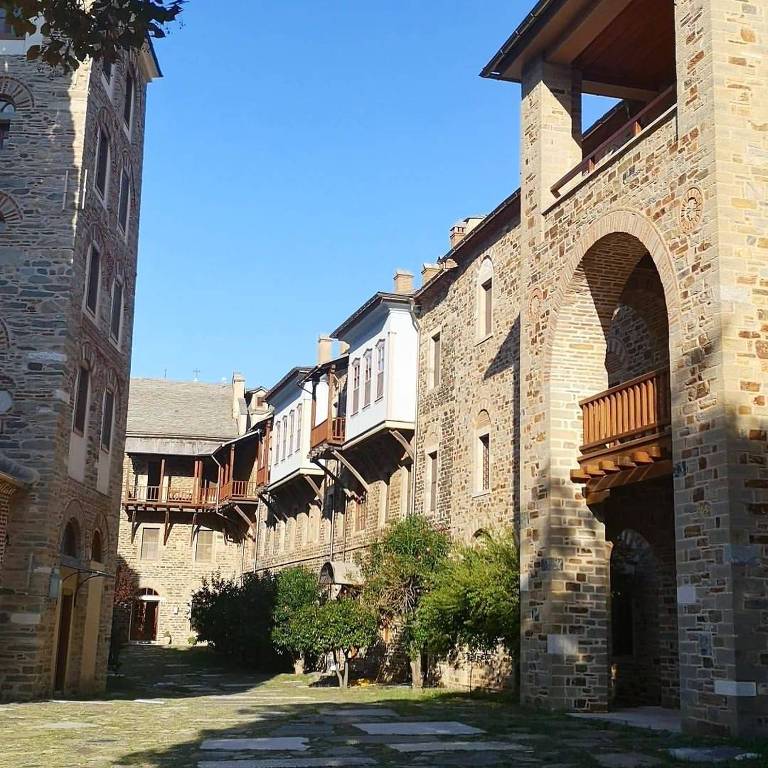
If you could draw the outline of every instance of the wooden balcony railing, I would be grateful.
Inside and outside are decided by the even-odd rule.
[[[213,484],[195,491],[187,489],[179,489],[157,486],[140,485],[125,488],[123,496],[125,503],[154,505],[152,504],[190,506],[213,505],[217,500],[217,486]]]
[[[625,449],[641,447],[645,443],[653,443],[659,438],[668,434],[671,421],[671,399],[669,385],[669,369],[665,368],[644,375],[582,401],[580,405],[584,422],[584,443],[581,447],[581,457],[579,461],[582,467],[598,458],[602,458],[610,462],[610,457],[622,454]]]
[[[244,500],[254,501],[258,500],[258,494],[260,486],[257,482],[233,480],[223,485],[220,502],[231,501],[246,501]]]
[[[608,138],[586,156],[581,163],[576,166],[555,183],[551,188],[551,192],[555,197],[559,197],[564,186],[576,177],[590,175],[597,167],[600,161],[609,155],[614,153],[638,135],[676,103],[676,85],[673,85],[648,104]]]
[[[330,445],[339,446],[343,444],[345,440],[345,417],[337,417],[332,419],[326,420],[312,428],[310,443],[311,448],[316,448],[325,443]]]

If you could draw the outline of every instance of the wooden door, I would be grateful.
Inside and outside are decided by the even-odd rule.
[[[56,662],[54,681],[54,690],[59,691],[64,689],[66,681],[66,674],[70,636],[74,597],[71,593],[67,594],[62,594],[56,654]]]

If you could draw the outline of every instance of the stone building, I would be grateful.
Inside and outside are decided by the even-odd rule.
[[[253,513],[258,499],[256,491],[256,447],[259,442],[258,424],[266,415],[263,390],[246,391],[243,377],[235,373],[231,385],[146,379],[131,379],[126,440],[118,560],[136,592],[129,619],[129,641],[186,644],[193,634],[188,617],[192,593],[201,587],[202,579],[219,573],[223,578],[235,578],[253,567]]]
[[[409,272],[397,271],[392,292],[378,292],[336,329],[331,337],[319,338],[317,366],[293,369],[267,393],[266,400],[272,412],[269,444],[265,453],[269,458],[269,474],[260,493],[262,503],[255,570],[272,570],[302,564],[320,573],[323,583],[340,587],[355,586],[359,580],[357,558],[390,522],[406,514],[412,494],[413,439],[416,403],[417,332],[412,311],[413,279]],[[338,341],[338,354],[333,357],[333,340]]]
[[[764,735],[768,727],[768,439],[768,341],[766,176],[768,172],[768,8],[729,0],[542,0],[483,70],[483,77],[522,84],[521,187],[482,221],[469,220],[454,233],[455,245],[426,276],[431,278],[415,298],[421,313],[416,506],[466,538],[487,525],[512,525],[521,544],[522,699],[545,708],[586,712],[644,703],[680,708],[686,730],[711,734]],[[618,103],[590,129],[582,130],[582,97],[589,94],[613,97]]]
[[[111,619],[121,472],[132,334],[147,84],[161,74],[151,46],[110,66],[87,61],[75,73],[63,75],[26,60],[27,48],[40,41],[39,33],[19,40],[10,33],[3,16],[0,20],[0,257],[3,275],[0,296],[0,700],[42,698],[54,692],[91,692],[104,688]]]

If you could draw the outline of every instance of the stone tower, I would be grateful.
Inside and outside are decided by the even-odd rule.
[[[146,85],[160,74],[151,46],[110,66],[88,62],[68,76],[27,61],[24,54],[38,36],[16,40],[0,18],[0,348],[0,700],[41,698],[54,691],[81,692],[100,690],[105,684],[114,577],[133,314],[143,150]]]

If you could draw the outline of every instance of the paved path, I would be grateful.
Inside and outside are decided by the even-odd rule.
[[[310,686],[311,679],[283,675],[267,678],[226,669],[205,649],[133,648],[126,659],[124,676],[114,680],[107,700],[60,701],[0,707],[0,768],[229,768],[354,768],[358,766],[450,768],[456,766],[516,766],[520,768],[641,768],[694,765],[674,761],[668,749],[696,745],[683,736],[640,731],[520,710],[508,697],[452,695],[442,691],[413,692],[407,687],[358,686],[343,692],[334,687]],[[762,758],[751,765],[768,766],[768,744]],[[738,762],[739,768],[750,768],[749,762]]]

